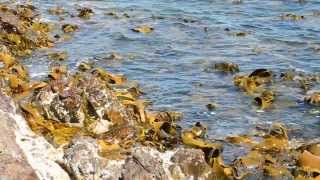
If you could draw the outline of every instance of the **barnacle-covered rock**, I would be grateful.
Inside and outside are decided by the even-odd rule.
[[[130,154],[126,153],[122,155],[122,158],[115,160],[110,159],[110,157],[103,158],[99,156],[99,145],[95,139],[86,137],[75,138],[72,142],[66,149],[63,163],[69,173],[76,179],[94,179],[99,178],[108,179],[130,179],[134,178],[143,179],[152,179],[192,178],[190,177],[197,178],[210,179],[214,177],[214,172],[210,166],[207,163],[204,157],[204,154],[201,150],[193,149],[180,148],[168,151],[162,153],[151,147],[139,146],[133,148]],[[114,146],[109,148],[119,149],[119,147]]]
[[[58,66],[53,69],[50,75],[53,79],[49,81],[49,86],[38,91],[35,95],[34,101],[41,110],[42,114],[48,119],[50,119],[64,123],[70,123],[79,126],[86,126],[87,129],[95,133],[102,133],[108,131],[110,126],[126,124],[130,125],[134,123],[129,112],[125,108],[118,100],[110,88],[109,90],[106,82],[92,74],[90,72],[81,74],[69,75],[66,73],[65,69],[61,70]]]

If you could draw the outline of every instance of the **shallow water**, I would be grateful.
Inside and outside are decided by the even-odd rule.
[[[276,72],[281,72],[287,69],[295,69],[309,73],[319,72],[320,66],[320,51],[315,49],[320,47],[320,16],[315,16],[314,12],[320,9],[320,2],[316,0],[307,0],[303,4],[293,0],[245,0],[240,4],[236,4],[229,0],[135,0],[101,1],[65,0],[58,1],[44,0],[36,0],[32,2],[44,12],[44,20],[57,21],[58,17],[48,15],[46,9],[59,5],[72,12],[80,6],[93,8],[95,15],[89,20],[82,20],[78,18],[66,18],[65,22],[71,22],[79,25],[80,29],[71,40],[59,44],[53,49],[68,51],[69,59],[65,62],[71,68],[75,68],[77,63],[83,60],[89,59],[115,73],[123,73],[131,80],[137,80],[145,93],[144,97],[154,102],[150,109],[159,110],[176,110],[184,113],[184,119],[179,123],[186,128],[198,120],[209,126],[209,138],[220,139],[228,135],[249,133],[258,124],[266,125],[274,121],[284,122],[287,126],[297,130],[292,133],[292,138],[320,137],[320,108],[311,107],[302,103],[303,95],[300,89],[283,86],[275,89],[279,96],[274,108],[259,113],[252,102],[252,98],[237,89],[232,82],[233,75],[228,75],[203,71],[209,64],[222,61],[229,61],[239,64],[241,72],[248,73],[257,68],[268,68]],[[45,75],[50,62],[45,55],[48,51],[40,51],[25,61],[35,79]],[[155,31],[149,34],[141,34],[133,32],[129,29],[142,24],[154,26]],[[293,13],[306,16],[304,20],[298,21],[281,20],[280,16],[286,13]],[[102,59],[105,55],[112,52],[120,53],[125,59],[118,61],[113,61]],[[224,30],[228,28],[233,32],[250,32],[246,37],[237,37]],[[207,111],[206,104],[213,102],[219,104],[218,108],[212,111]],[[105,14],[109,12],[114,12],[120,16],[119,19]],[[123,13],[127,13],[131,18],[124,17]]]

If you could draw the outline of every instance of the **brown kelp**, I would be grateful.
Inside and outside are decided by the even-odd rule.
[[[139,97],[144,93],[137,84],[132,83],[123,75],[110,72],[89,62],[79,63],[78,69],[70,72],[67,67],[59,62],[68,58],[66,52],[55,52],[47,54],[49,59],[58,61],[51,64],[46,78],[36,82],[31,80],[25,66],[19,62],[19,56],[28,55],[38,48],[52,47],[54,42],[51,37],[52,26],[48,23],[37,21],[39,14],[36,7],[24,5],[13,7],[1,5],[0,9],[1,25],[0,38],[1,45],[0,52],[0,86],[1,90],[15,99],[32,130],[46,139],[56,147],[64,148],[72,144],[72,140],[79,137],[88,137],[97,141],[100,157],[112,160],[122,160],[136,146],[151,147],[163,152],[181,147],[188,149],[196,149],[200,154],[199,160],[203,159],[205,166],[187,165],[181,171],[197,174],[210,171],[209,179],[277,178],[282,179],[315,179],[320,177],[320,150],[319,142],[307,142],[297,145],[290,138],[290,132],[284,124],[274,123],[263,130],[259,129],[254,133],[231,136],[219,141],[210,140],[206,137],[207,127],[198,121],[191,128],[183,129],[179,126],[177,121],[181,119],[182,114],[178,112],[166,111],[157,112],[148,110],[149,102]],[[273,88],[274,84],[293,82],[301,88],[303,93],[311,89],[312,85],[319,81],[318,77],[289,71],[281,74],[278,80],[275,73],[270,70],[261,68],[247,74],[234,75],[234,84],[252,98],[260,109],[272,108],[278,94]],[[223,148],[225,144],[242,149],[246,152],[228,164],[224,163]],[[239,72],[239,66],[233,63],[221,62],[214,65],[211,69],[232,74]],[[319,91],[306,93],[304,102],[318,106],[320,101]],[[62,24],[60,31],[70,35],[79,29],[78,25]],[[81,7],[78,11],[78,18],[88,18],[93,15],[93,10]],[[149,26],[140,26],[132,29],[134,32],[149,33],[155,30]],[[58,7],[50,9],[50,14],[59,15],[66,13],[64,9]],[[122,60],[123,56],[113,53],[105,59],[114,60]],[[214,102],[207,105],[208,110],[214,110],[217,106]],[[235,36],[246,36],[246,33],[238,32]],[[171,172],[180,172],[176,168],[171,168]],[[182,153],[180,159],[189,158]],[[175,173],[175,177],[180,178],[179,173]],[[185,24],[193,21],[184,20]],[[171,161],[179,161],[175,159]]]

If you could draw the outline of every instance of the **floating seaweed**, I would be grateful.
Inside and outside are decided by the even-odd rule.
[[[78,13],[78,14],[77,16],[81,18],[87,19],[91,17],[93,14],[94,13],[92,9],[84,7],[83,8],[77,9]]]
[[[76,25],[70,24],[63,24],[62,27],[63,32],[68,33],[74,32],[78,30],[80,28]]]
[[[135,32],[142,33],[150,33],[155,30],[154,29],[154,28],[150,26],[144,25],[143,26],[139,26],[132,29],[131,30]]]

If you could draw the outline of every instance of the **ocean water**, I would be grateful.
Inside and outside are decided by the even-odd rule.
[[[292,130],[291,138],[311,138],[320,136],[320,108],[309,106],[303,103],[304,93],[298,88],[288,86],[281,84],[274,89],[277,95],[277,99],[273,108],[260,112],[253,103],[253,98],[238,90],[233,84],[233,75],[204,71],[212,63],[224,61],[234,62],[240,66],[240,73],[249,73],[258,68],[267,68],[278,74],[288,69],[293,69],[309,73],[317,73],[320,69],[320,18],[317,14],[320,10],[320,1],[314,0],[299,1],[295,0],[245,0],[241,3],[235,3],[230,0],[101,0],[61,0],[57,1],[45,0],[34,0],[33,4],[43,12],[43,19],[49,21],[58,21],[58,17],[49,15],[46,10],[51,7],[62,6],[71,13],[76,13],[76,8],[83,7],[92,8],[95,13],[89,20],[84,20],[67,16],[63,22],[76,24],[80,25],[80,31],[75,33],[71,40],[57,44],[52,50],[65,51],[69,54],[68,60],[64,62],[73,70],[80,61],[89,60],[115,73],[121,73],[127,76],[129,80],[137,81],[145,93],[142,97],[154,102],[148,109],[155,110],[173,110],[183,112],[184,118],[179,122],[181,126],[188,127],[194,123],[200,121],[209,127],[208,137],[212,139],[220,139],[230,135],[250,133],[258,124],[266,127],[274,121],[283,123]],[[47,72],[47,67],[50,62],[45,55],[47,51],[36,52],[31,58],[25,60],[34,78],[43,77]],[[140,25],[150,25],[155,29],[152,33],[146,34],[134,33],[130,29]],[[282,20],[280,16],[287,13],[292,13],[305,16],[303,20],[298,21]],[[120,53],[124,60],[117,61],[107,60],[102,58],[112,52]],[[211,111],[207,110],[206,104],[216,102],[219,107]],[[232,32],[248,32],[247,37],[232,36]],[[118,17],[106,15],[111,12],[115,12]],[[128,14],[130,18],[125,17],[124,13]],[[230,31],[224,31],[227,27]]]

